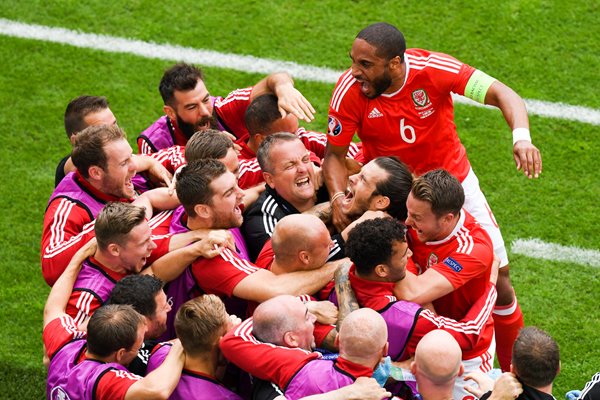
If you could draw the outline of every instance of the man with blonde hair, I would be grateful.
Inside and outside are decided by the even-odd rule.
[[[220,364],[220,358],[219,340],[233,325],[222,301],[216,295],[204,295],[184,303],[179,309],[175,318],[175,330],[185,352],[185,361],[181,378],[170,399],[242,399],[226,388],[218,381],[217,368]],[[160,345],[154,351],[149,360],[148,370],[152,371],[160,366],[170,352],[171,344],[167,342]]]

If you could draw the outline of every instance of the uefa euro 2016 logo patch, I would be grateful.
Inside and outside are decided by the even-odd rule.
[[[448,258],[444,259],[443,264],[447,265],[449,267],[456,272],[460,272],[463,268],[457,261],[450,257],[446,257]]]
[[[342,125],[340,121],[336,118],[332,116],[328,116],[328,135],[333,136],[338,136],[342,131]]]

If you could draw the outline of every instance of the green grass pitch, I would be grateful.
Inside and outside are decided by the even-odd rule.
[[[0,0],[0,18],[103,34],[322,66],[342,70],[349,65],[348,50],[357,31],[376,20],[393,23],[404,32],[409,47],[421,47],[448,53],[505,82],[524,97],[600,109],[600,46],[597,23],[599,2],[529,0],[424,2],[376,1],[230,1],[226,3],[201,1],[158,2],[139,0],[120,2],[112,0],[79,2],[63,0],[19,2]],[[42,365],[41,319],[44,302],[49,290],[40,275],[39,246],[44,211],[53,187],[55,165],[70,150],[62,126],[62,116],[68,100],[81,94],[105,95],[132,144],[138,133],[161,115],[162,104],[156,87],[163,71],[171,62],[0,36],[0,164],[3,175],[0,191],[1,222],[0,227],[0,398],[42,398],[45,394],[45,371]],[[457,104],[455,112],[459,133],[509,246],[515,238],[535,238],[564,245],[600,250],[598,230],[600,187],[597,170],[600,151],[600,127],[592,125],[534,116],[530,117],[532,135],[545,160],[542,178],[531,182],[515,171],[512,159],[510,133],[499,112]],[[528,325],[538,325],[560,342],[562,367],[554,388],[558,399],[568,390],[579,388],[600,368],[600,272],[598,268],[511,255],[511,275]],[[251,85],[263,76],[225,69],[205,68],[207,85],[213,94],[224,95],[235,88]],[[295,83],[319,111],[310,128],[322,131],[326,125],[327,106],[333,85],[299,81]]]

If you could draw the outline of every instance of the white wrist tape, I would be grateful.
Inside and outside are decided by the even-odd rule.
[[[529,129],[525,128],[516,128],[512,131],[513,139],[513,145],[518,141],[523,140],[527,140],[525,141],[531,142],[531,138]]]

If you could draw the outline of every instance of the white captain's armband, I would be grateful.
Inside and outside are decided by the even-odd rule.
[[[482,104],[485,104],[485,97],[487,92],[489,88],[496,79],[490,76],[479,70],[475,70],[471,76],[465,88],[464,96]]]
[[[531,142],[531,138],[529,129],[525,128],[516,128],[512,131],[513,139],[513,146],[517,141],[524,140],[530,142]]]

